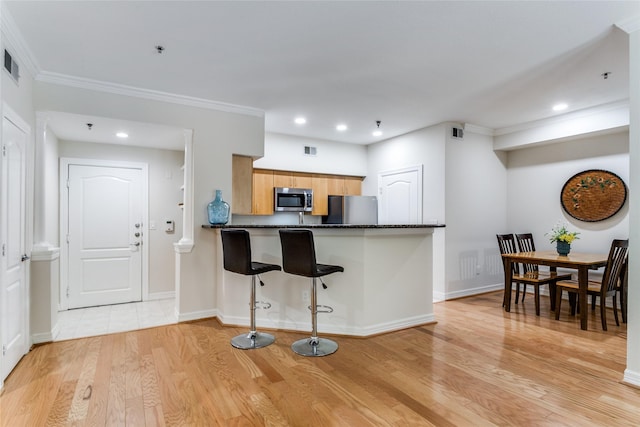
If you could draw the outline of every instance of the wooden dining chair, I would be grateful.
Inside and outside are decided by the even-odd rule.
[[[600,296],[600,311],[603,331],[607,331],[606,314],[606,297],[613,297],[613,308],[616,325],[620,325],[617,310],[617,291],[622,271],[627,260],[628,246],[628,240],[616,239],[612,241],[607,264],[601,281],[588,281],[588,285],[587,294]],[[565,290],[575,297],[579,291],[579,286],[577,281],[573,280],[568,281],[560,281],[556,283],[556,320],[559,320],[562,292]],[[571,309],[571,314],[575,315],[575,309],[577,304],[573,303]]]
[[[620,294],[620,305],[623,323],[627,323],[627,310],[628,288],[628,258],[624,264],[620,276],[620,281],[619,279],[617,290]]]
[[[534,239],[532,233],[521,233],[515,235],[518,246],[520,252],[532,252],[536,251]],[[555,271],[549,272],[549,279],[555,278],[555,280],[548,280],[549,288],[550,305],[552,310],[555,308],[555,283],[560,280],[571,280],[572,276],[571,273],[558,275]],[[524,275],[530,277],[539,277],[539,268],[538,264],[530,264],[524,263],[522,266]],[[526,284],[524,284],[523,295],[522,301],[526,293]],[[534,289],[534,292],[539,292],[539,289]],[[534,287],[538,288],[535,284]]]
[[[558,276],[556,272],[540,272],[537,268],[522,272],[519,263],[512,263],[512,282],[516,284],[516,305],[518,301],[519,289],[520,284],[524,284],[524,290],[526,293],[526,285],[532,285],[534,288],[536,315],[540,316],[540,287],[546,284],[555,283],[559,280],[570,279],[571,274]],[[498,242],[501,254],[512,253],[518,252],[515,239],[513,234],[504,234],[500,235],[496,235]],[[506,303],[506,292],[503,301],[503,307]],[[505,288],[506,291],[506,283]]]

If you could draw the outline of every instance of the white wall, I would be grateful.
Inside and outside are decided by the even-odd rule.
[[[447,125],[443,124],[422,129],[394,138],[368,146],[367,178],[363,183],[363,194],[372,195],[378,194],[378,176],[380,172],[404,168],[412,166],[423,165],[423,217],[425,221],[434,219],[441,223],[445,223],[445,185],[444,181],[445,165],[445,140]]]
[[[264,157],[254,161],[254,168],[297,171],[301,172],[361,176],[365,176],[367,172],[367,147],[362,145],[341,143],[274,133],[265,133],[265,140]],[[317,147],[316,156],[304,155],[304,146]]]
[[[149,291],[151,299],[158,295],[174,292],[175,288],[174,277],[174,251],[173,244],[179,240],[182,227],[182,211],[178,204],[181,200],[181,193],[180,188],[183,182],[181,167],[184,160],[184,152],[178,151],[125,146],[121,145],[103,144],[69,141],[60,141],[59,157],[140,162],[148,164],[149,178],[149,220],[156,223],[156,230],[146,230],[145,240],[149,250]],[[164,232],[163,223],[165,219],[175,220],[175,228],[178,232],[170,233]]]
[[[430,222],[434,220],[439,223],[446,223],[445,208],[445,160],[447,124],[441,124],[413,132],[368,146],[367,177],[363,183],[363,194],[378,195],[378,176],[380,172],[421,165],[423,166],[423,220]],[[435,228],[433,235],[433,247],[431,263],[434,267],[432,272],[424,272],[433,275],[429,279],[433,285],[433,300],[440,300],[444,298],[445,292],[445,228]]]
[[[446,172],[444,176],[446,196],[446,286],[443,298],[448,299],[502,288],[503,276],[502,263],[497,244],[495,234],[504,232],[507,222],[507,184],[506,153],[494,152],[493,147],[493,137],[466,131],[463,140],[447,139],[445,156]]]
[[[200,227],[207,222],[205,207],[211,199],[213,190],[219,188],[229,197],[231,196],[231,157],[234,152],[258,157],[263,155],[264,131],[264,120],[263,116],[222,111],[105,92],[42,82],[37,82],[34,89],[35,107],[38,111],[56,111],[128,120],[171,126],[193,130],[193,203],[194,207],[193,248],[176,254],[176,273],[179,284],[176,309],[180,320],[185,320],[215,315],[216,299],[215,269],[211,260],[215,259],[214,233]]]
[[[629,156],[628,131],[620,133],[582,138],[565,142],[508,152],[507,190],[508,206],[508,222],[504,232],[524,233],[533,232],[537,250],[551,250],[555,248],[545,236],[558,221],[568,224],[570,229],[580,232],[580,238],[571,245],[575,251],[608,253],[612,238],[629,238],[628,202],[613,218],[597,222],[585,222],[574,219],[565,212],[560,203],[560,193],[567,180],[577,173],[589,169],[603,169],[613,172],[629,184]]]

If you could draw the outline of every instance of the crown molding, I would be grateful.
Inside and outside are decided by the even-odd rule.
[[[29,48],[21,33],[16,25],[14,20],[7,8],[0,5],[0,23],[2,33],[6,41],[2,43],[8,47],[12,55],[17,58],[20,66],[25,68],[32,76],[37,76],[40,71],[39,63]]]
[[[562,115],[520,124],[514,126],[497,129],[494,130],[494,136],[500,136],[536,128],[540,128],[575,119],[601,114],[615,110],[624,109],[628,110],[630,105],[628,99],[618,101],[600,105],[595,107],[589,108],[568,113]]]
[[[494,136],[494,130],[490,128],[482,126],[469,123],[464,123],[463,125],[463,129],[467,132],[472,133],[489,136]]]
[[[634,33],[632,32],[640,31],[640,16],[635,16],[623,20],[619,22],[615,23],[615,26],[619,28],[629,34]]]
[[[264,117],[265,113],[263,110],[251,107],[242,106],[193,97],[146,89],[114,83],[101,81],[68,75],[44,71],[36,75],[36,80],[40,82],[55,84],[108,93],[183,105],[193,107],[260,117]]]

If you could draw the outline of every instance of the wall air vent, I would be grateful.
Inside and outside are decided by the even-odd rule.
[[[304,154],[306,155],[315,156],[317,152],[317,148],[315,147],[309,146],[305,146],[304,149]]]
[[[464,137],[464,130],[461,128],[456,127],[452,127],[452,130],[451,137],[455,139],[463,139]]]
[[[5,48],[4,53],[4,66],[5,70],[9,73],[16,83],[18,83],[19,77],[19,67],[9,52]]]

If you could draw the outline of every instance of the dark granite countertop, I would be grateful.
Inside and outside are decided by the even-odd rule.
[[[256,228],[269,229],[292,228],[304,228],[327,229],[410,229],[439,228],[445,227],[445,224],[402,224],[380,225],[364,225],[342,224],[291,224],[287,225],[269,224],[235,224],[217,225],[203,224],[202,228],[220,229],[225,228]]]

